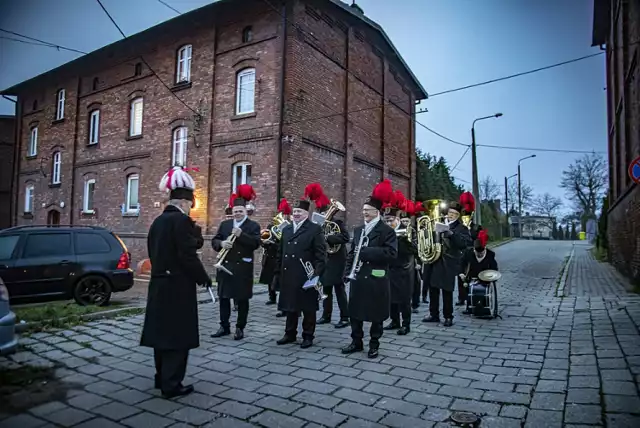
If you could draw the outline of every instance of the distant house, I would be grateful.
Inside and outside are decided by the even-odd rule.
[[[522,238],[535,239],[553,239],[553,225],[556,220],[554,217],[529,215],[526,215],[522,217],[516,215],[509,218],[509,222],[511,229],[511,236],[519,237],[519,225],[522,218]]]

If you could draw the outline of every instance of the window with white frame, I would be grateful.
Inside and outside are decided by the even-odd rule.
[[[53,156],[52,167],[52,184],[60,184],[61,182],[61,152],[55,152]]]
[[[130,213],[137,213],[139,209],[139,174],[132,174],[127,177],[126,201],[125,204],[125,212]]]
[[[236,89],[236,114],[254,113],[255,84],[255,68],[248,68],[239,72],[237,76]]]
[[[233,165],[232,176],[232,192],[237,192],[238,185],[245,184],[251,184],[252,180],[252,165],[247,162],[241,162]]]
[[[56,120],[60,120],[64,118],[65,96],[65,91],[64,89],[60,89],[57,93],[56,100]]]
[[[100,118],[100,110],[94,110],[90,113],[89,120],[89,144],[97,144],[99,140]]]
[[[188,132],[187,127],[183,126],[175,129],[173,133],[173,166],[186,166],[186,155],[188,136]]]
[[[192,45],[186,45],[181,47],[178,51],[177,55],[176,68],[176,83],[186,82],[190,82],[190,75],[192,52]]]
[[[24,211],[24,213],[31,213],[33,212],[34,202],[34,186],[32,185],[27,185],[25,189]]]
[[[95,212],[94,209],[94,196],[96,180],[94,179],[90,179],[85,181],[83,201],[83,212],[91,214]]]
[[[28,152],[28,156],[36,156],[37,154],[38,136],[38,128],[39,127],[35,126],[31,128],[29,143]]]
[[[137,136],[142,134],[143,105],[143,98],[139,97],[131,101],[130,114],[130,125],[129,136]]]

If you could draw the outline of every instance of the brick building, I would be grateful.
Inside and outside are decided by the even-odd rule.
[[[416,102],[428,96],[382,29],[364,15],[361,9],[336,0],[221,0],[163,23],[3,91],[19,97],[17,126],[20,139],[13,223],[93,224],[107,226],[124,238],[136,261],[146,254],[146,233],[153,218],[162,211],[167,197],[156,188],[161,177],[170,166],[177,163],[200,168],[192,174],[198,187],[194,217],[207,233],[215,233],[231,190],[247,181],[257,190],[256,218],[263,226],[272,218],[280,197],[300,197],[306,184],[319,180],[328,195],[346,204],[348,225],[358,222],[362,202],[376,183],[386,176],[406,194],[415,195],[415,124],[411,119]],[[212,256],[208,244],[203,257]]]
[[[601,46],[606,52],[608,131],[609,170],[610,189],[609,194],[608,229],[609,253],[612,264],[623,273],[637,281],[640,280],[640,186],[632,181],[628,172],[629,165],[640,155],[640,80],[638,64],[640,57],[640,0],[594,0],[593,46]]]
[[[0,115],[0,230],[9,227],[11,223],[12,187],[14,174],[15,152],[15,116],[4,115]]]

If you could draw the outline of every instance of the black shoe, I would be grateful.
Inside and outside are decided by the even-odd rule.
[[[335,324],[335,328],[337,329],[344,328],[350,325],[349,321],[347,320],[340,320],[339,322]]]
[[[455,303],[455,306],[460,306],[465,305],[466,302],[462,301],[459,301]]]
[[[184,396],[194,392],[194,387],[190,385],[186,386],[181,386],[174,390],[170,391],[162,391],[162,396],[167,399],[171,399],[171,398]]]
[[[331,318],[329,317],[322,317],[317,320],[317,324],[329,324],[331,322]]]
[[[274,300],[268,300],[266,303],[266,305],[275,305],[276,303],[276,301]]]
[[[395,322],[391,322],[382,328],[384,329],[382,330],[395,330],[399,328],[400,328],[400,324]]]
[[[412,309],[412,313],[416,314],[420,312],[419,311],[418,307]]]
[[[453,325],[453,321],[452,318],[446,318],[443,325],[446,327],[449,327]]]
[[[280,311],[279,311],[275,316],[279,318],[284,317],[287,315],[284,312]]]
[[[423,318],[422,322],[435,323],[439,323],[440,321],[441,320],[437,317],[434,317],[430,315]]]
[[[368,358],[377,358],[378,356],[378,347],[372,347],[370,346],[368,353]]]
[[[217,338],[222,337],[228,335],[230,335],[230,329],[225,329],[224,327],[220,327],[217,332],[211,335],[212,338]]]
[[[244,336],[243,329],[239,328],[236,328],[235,334],[234,336],[234,340],[240,340],[244,338]]]
[[[154,389],[161,389],[161,383],[160,379],[158,375],[155,375],[154,380]]]
[[[300,346],[302,349],[306,349],[312,346],[313,345],[313,341],[310,339],[303,339],[303,340]]]
[[[409,333],[410,332],[410,328],[407,326],[402,326],[397,332],[398,335],[405,335]]]
[[[275,343],[279,344],[277,345],[282,345],[296,342],[296,338],[285,335]]]
[[[349,354],[363,351],[363,344],[361,343],[357,343],[352,341],[351,344],[341,350],[342,354]]]

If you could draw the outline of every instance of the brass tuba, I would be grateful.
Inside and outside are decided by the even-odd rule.
[[[322,226],[326,238],[331,235],[337,234],[341,233],[339,225],[331,220],[338,211],[344,212],[346,210],[342,203],[334,199],[330,199],[330,205],[326,212],[322,214],[318,213],[313,213],[312,220],[313,222]],[[339,251],[342,244],[337,244],[332,246],[328,244],[327,253],[333,254]]]
[[[282,230],[290,223],[285,219],[283,214],[280,211],[273,219],[273,226],[269,229],[265,229],[261,231],[261,240],[264,242],[275,242],[275,240],[280,240],[282,235]]]
[[[471,223],[473,220],[474,213],[473,211],[470,213],[466,213],[465,211],[465,214],[461,216],[461,222],[468,228],[470,228]]]
[[[443,221],[441,212],[443,208],[444,200],[433,199],[425,202],[425,208],[426,214],[418,218],[416,223],[417,233],[417,237],[418,255],[423,263],[431,264],[438,260],[442,252],[442,244],[437,233],[435,233],[435,223]]]

